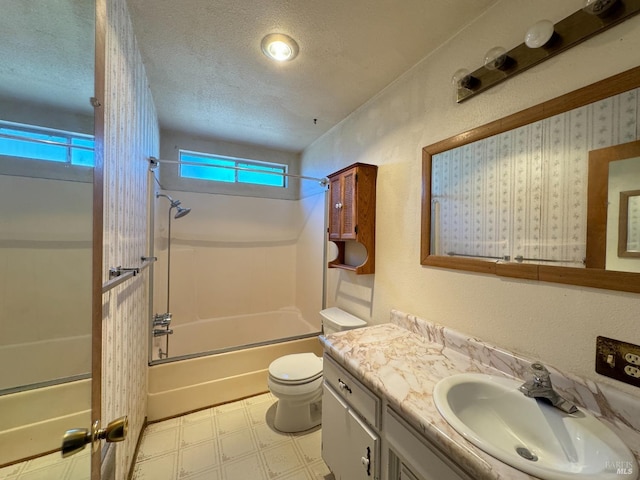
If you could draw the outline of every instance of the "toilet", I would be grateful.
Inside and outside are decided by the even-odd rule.
[[[323,363],[321,358],[312,353],[299,353],[282,356],[269,364],[268,386],[270,391],[278,400],[274,423],[275,428],[280,431],[290,433],[304,431],[321,424],[322,372]],[[321,311],[324,335],[337,332],[366,326],[366,322],[336,307],[331,307]]]

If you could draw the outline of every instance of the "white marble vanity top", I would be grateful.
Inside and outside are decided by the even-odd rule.
[[[478,449],[459,434],[441,417],[432,399],[433,388],[441,378],[459,373],[478,372],[524,379],[529,365],[533,361],[446,328],[394,310],[391,314],[391,323],[342,332],[320,337],[326,351],[367,386],[384,399],[411,424],[473,477],[479,480],[511,479],[518,480],[535,478],[511,467]],[[611,387],[564,374],[546,365],[551,372],[554,386],[561,394],[578,405],[589,410],[615,432],[640,460],[640,401]]]

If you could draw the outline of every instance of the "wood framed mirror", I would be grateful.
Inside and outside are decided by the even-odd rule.
[[[583,88],[423,148],[422,204],[421,227],[421,265],[461,270],[511,277],[640,293],[640,273],[604,269],[605,257],[602,252],[606,247],[606,236],[595,237],[586,232],[600,229],[606,232],[606,215],[594,216],[587,204],[586,170],[590,181],[593,176],[587,150],[579,161],[584,165],[581,182],[585,198],[571,199],[582,211],[582,225],[566,237],[577,245],[575,258],[554,258],[544,255],[528,255],[519,251],[520,247],[525,248],[527,240],[495,237],[476,240],[476,244],[493,245],[488,254],[481,249],[467,251],[442,244],[439,201],[448,195],[438,190],[439,186],[433,183],[441,156],[455,155],[456,149],[469,149],[471,159],[475,154],[474,149],[485,139],[489,142],[503,134],[519,134],[527,128],[536,130],[529,134],[528,141],[545,145],[553,143],[554,129],[547,122],[567,112],[582,112],[581,108],[628,92],[629,97],[638,98],[636,89],[640,88],[640,66]],[[479,204],[476,210],[483,212],[501,209],[510,214],[525,215],[529,212],[533,216],[544,214],[539,206],[532,208],[533,201],[526,200],[520,205],[509,203],[505,206]],[[560,187],[557,202],[560,213],[567,208],[568,195]],[[625,141],[624,136],[610,140],[609,145],[637,140],[635,128],[631,138]],[[485,229],[466,219],[467,224],[460,224],[460,229]],[[535,240],[540,244],[545,233],[543,228],[537,228]],[[484,186],[497,183],[495,175],[489,174]],[[451,215],[462,218],[469,213],[459,209]],[[516,231],[515,220],[509,220],[507,230]],[[527,192],[531,184],[525,182],[518,188]],[[471,168],[464,178],[474,178],[475,172]],[[559,158],[570,153],[559,148]],[[511,143],[513,152],[518,143]],[[490,150],[491,146],[481,146],[486,150]],[[531,171],[536,171],[540,166],[534,166]],[[634,123],[638,113],[634,110]],[[457,244],[469,246],[471,242]],[[602,258],[595,264],[597,255]],[[546,238],[552,238],[553,234],[549,233]],[[536,198],[534,192],[529,198]],[[552,139],[546,141],[544,135]]]
[[[638,226],[640,223],[640,190],[634,190],[632,191],[620,192],[620,208],[618,238],[618,256],[623,257],[640,258],[640,230]]]

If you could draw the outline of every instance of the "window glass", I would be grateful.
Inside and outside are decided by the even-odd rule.
[[[94,140],[93,136],[68,132],[45,128],[5,122],[0,122],[0,155],[29,159],[40,160],[86,166],[94,166]]]
[[[280,164],[235,158],[209,155],[195,152],[180,151],[180,177],[231,183],[240,183],[279,187],[286,187],[285,176],[288,166]]]

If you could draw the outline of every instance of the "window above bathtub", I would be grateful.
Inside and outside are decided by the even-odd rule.
[[[94,162],[94,137],[91,135],[44,127],[0,120],[0,174],[46,178],[75,181],[90,181]]]
[[[179,150],[180,165],[179,172],[181,178],[189,178],[217,182],[238,183],[285,188],[286,184],[287,165],[275,163],[209,154],[184,150]]]
[[[300,179],[295,177],[300,174],[300,153],[273,149],[266,146],[233,143],[229,141],[205,137],[196,137],[183,132],[161,129],[160,139],[158,179],[161,187],[167,190],[198,193],[278,199],[297,200],[300,195]]]

